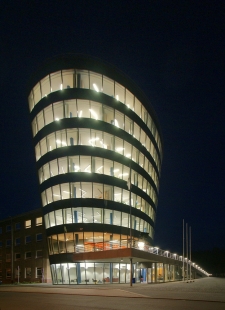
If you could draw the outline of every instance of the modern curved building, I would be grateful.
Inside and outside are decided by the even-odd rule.
[[[29,93],[29,105],[36,159],[49,253],[53,284],[68,283],[72,284],[89,283],[98,283],[129,282],[130,266],[128,258],[131,254],[123,255],[127,249],[133,248],[137,250],[152,246],[159,188],[159,181],[162,159],[162,139],[156,115],[149,101],[137,85],[118,69],[97,59],[81,55],[63,55],[46,62],[30,80]],[[133,272],[138,272],[134,260]]]

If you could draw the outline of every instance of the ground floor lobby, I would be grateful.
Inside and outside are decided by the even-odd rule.
[[[86,285],[91,284],[101,285],[105,284],[130,283],[131,271],[132,269],[132,283],[155,283],[175,281],[180,281],[183,279],[183,262],[178,260],[149,253],[131,248],[127,248],[125,249],[113,250],[97,252],[79,253],[68,255],[61,254],[50,258],[50,264],[53,284],[78,285],[82,284]],[[193,278],[201,277],[201,274],[197,273],[193,268],[191,272]],[[184,270],[184,274],[186,277],[186,265]]]
[[[130,264],[126,264],[122,261],[119,263],[106,263],[102,262],[92,263],[88,263],[84,262],[80,263],[67,263],[57,264],[51,265],[52,279],[54,284],[95,284],[130,283]],[[182,270],[179,266],[160,263],[151,263],[151,267],[145,267],[145,264],[137,263],[132,265],[132,282],[135,283],[141,282],[146,283],[152,283],[173,281],[177,281],[182,280]]]

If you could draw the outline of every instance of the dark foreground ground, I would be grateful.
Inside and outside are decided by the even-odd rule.
[[[150,309],[152,310],[165,309],[181,310],[192,309],[216,310],[225,309],[225,279],[217,278],[206,278],[197,280],[191,283],[186,283],[180,282],[161,284],[135,284],[131,289],[128,285],[88,286],[80,286],[76,287],[66,286],[60,287],[45,285],[40,285],[26,286],[22,285],[16,286],[0,286],[0,310],[22,309],[23,310],[31,309],[66,310],[74,309],[78,310],[101,309],[122,309]]]

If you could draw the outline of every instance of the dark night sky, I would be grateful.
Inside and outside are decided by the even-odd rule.
[[[1,90],[0,115],[1,121],[0,182],[0,219],[40,207],[40,202],[26,92],[29,78],[42,62],[55,55],[68,52],[91,54],[115,65],[132,78],[143,90],[150,99],[161,124],[164,143],[164,153],[159,200],[156,224],[155,245],[163,249],[182,253],[182,218],[192,226],[192,250],[204,250],[216,247],[225,248],[225,216],[224,193],[225,188],[224,139],[225,135],[224,124],[225,120],[224,97],[225,69],[224,65],[225,45],[225,1],[161,1],[133,0],[59,1],[2,1],[0,7],[0,84]]]

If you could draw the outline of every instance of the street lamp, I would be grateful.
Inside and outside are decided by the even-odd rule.
[[[169,251],[168,250],[163,253],[166,253],[167,258],[168,256]]]

